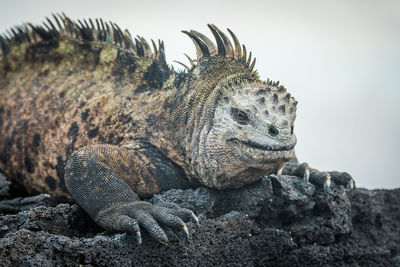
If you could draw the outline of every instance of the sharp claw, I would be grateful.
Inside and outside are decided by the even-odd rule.
[[[164,233],[164,236],[158,239],[159,242],[164,245],[167,246],[169,241],[166,235]]]
[[[185,223],[183,226],[183,229],[187,237],[188,239],[189,237],[189,231]]]
[[[198,227],[200,226],[198,217],[192,212],[191,215],[192,218],[195,222]]]
[[[306,183],[309,183],[310,172],[309,167],[306,167],[303,178]]]
[[[326,179],[324,185],[324,189],[326,193],[330,187],[331,183],[331,175],[328,173],[326,173]]]
[[[348,184],[348,188],[349,190],[353,190],[355,187],[354,180],[352,179],[351,178]]]
[[[281,168],[277,171],[277,175],[282,175],[282,172],[284,167]]]
[[[139,245],[141,245],[142,241],[141,233],[142,232],[138,231],[136,233],[136,238]]]

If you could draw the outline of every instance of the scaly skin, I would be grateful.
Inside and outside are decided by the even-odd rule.
[[[205,36],[194,31],[186,32],[198,48],[197,62],[187,72],[176,73],[167,66],[162,43],[152,51],[144,38],[133,41],[128,33],[122,33],[118,26],[96,21],[97,27],[89,26],[93,22],[78,25],[66,17],[55,16],[54,21],[48,21],[48,29],[38,26],[14,29],[14,38],[0,37],[0,132],[0,168],[8,177],[13,178],[30,193],[46,192],[60,198],[75,199],[98,224],[107,229],[136,233],[140,243],[140,227],[144,228],[158,241],[165,243],[168,239],[158,222],[188,232],[184,220],[197,219],[191,211],[166,203],[162,208],[140,200],[168,189],[194,187],[202,184],[219,189],[240,187],[279,170],[293,157],[296,140],[293,130],[297,102],[278,83],[262,82],[253,69],[254,65],[231,31],[235,46],[231,45],[227,37],[213,25],[209,26],[217,41],[217,47]],[[300,175],[308,174],[308,166],[291,169]]]

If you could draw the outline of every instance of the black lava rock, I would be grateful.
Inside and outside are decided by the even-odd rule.
[[[166,230],[170,241],[168,245],[162,245],[153,240],[143,231],[143,245],[136,244],[135,237],[125,233],[106,232],[96,225],[79,206],[69,203],[58,203],[46,194],[30,197],[22,197],[9,192],[10,183],[0,179],[0,260],[1,266],[155,266],[207,266],[211,265],[256,266],[400,266],[400,189],[390,190],[375,190],[357,189],[349,192],[344,186],[333,186],[326,193],[322,187],[308,184],[296,177],[271,175],[257,182],[239,189],[218,191],[207,188],[168,191],[153,197],[150,201],[155,204],[165,201],[176,203],[192,210],[201,218],[199,228],[189,221],[188,225],[191,235],[190,239],[186,241],[184,233]]]

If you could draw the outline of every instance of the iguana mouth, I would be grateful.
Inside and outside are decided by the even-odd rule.
[[[282,151],[289,151],[293,149],[295,145],[291,144],[286,146],[274,145],[273,146],[260,144],[250,140],[245,141],[234,138],[229,140],[232,141],[248,148],[249,149],[257,150],[262,151],[268,152],[268,151],[272,152],[277,151],[275,152]]]
[[[293,157],[294,152],[293,147],[294,149],[294,144],[289,144],[285,146],[279,145],[266,145],[260,144],[250,140],[243,141],[235,138],[230,140],[234,143],[238,150],[241,155],[252,161],[262,163],[270,163],[279,161],[284,160],[284,161],[288,160]]]

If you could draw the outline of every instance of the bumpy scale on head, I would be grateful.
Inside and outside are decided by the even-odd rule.
[[[207,145],[206,152],[209,159],[214,161],[214,178],[208,181],[209,185],[217,188],[238,187],[261,178],[265,175],[277,170],[294,155],[293,149],[296,143],[296,137],[293,132],[297,103],[283,87],[278,87],[271,84],[249,84],[233,85],[223,89],[214,114],[213,125],[207,137]]]

